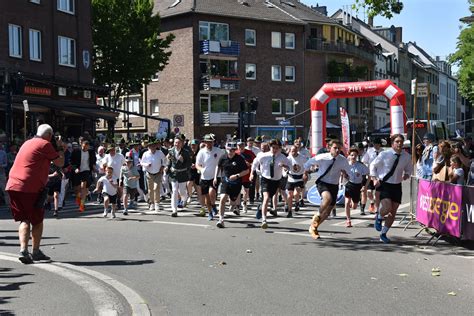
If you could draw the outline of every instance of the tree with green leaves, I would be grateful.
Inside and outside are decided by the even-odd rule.
[[[120,103],[121,97],[128,94],[140,92],[143,85],[149,83],[153,75],[164,69],[168,62],[171,53],[168,49],[175,35],[170,34],[164,38],[160,36],[161,20],[158,14],[153,13],[154,0],[92,0],[92,14],[93,42],[94,52],[93,56],[94,64],[93,73],[96,84],[110,88],[109,93],[104,103],[112,109],[117,109]],[[113,133],[115,122],[108,121],[109,133]]]
[[[394,14],[400,14],[403,8],[403,3],[399,0],[355,0],[355,4],[353,4],[353,8],[357,10],[361,8],[361,7],[368,11],[368,17],[373,17],[379,15],[385,17],[389,19],[393,17]]]
[[[462,29],[458,38],[457,48],[456,52],[449,57],[449,62],[460,67],[457,74],[458,78],[458,84],[461,95],[467,99],[474,103],[474,29],[472,28],[473,16],[462,19],[467,25]],[[474,0],[469,0],[471,14],[474,14]]]

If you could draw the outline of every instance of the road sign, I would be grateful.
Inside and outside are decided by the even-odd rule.
[[[27,100],[23,100],[24,110],[25,112],[29,112],[29,105]]]
[[[428,84],[426,83],[419,83],[417,86],[417,97],[428,97]]]
[[[411,95],[414,95],[415,93],[415,88],[417,79],[415,78],[416,79],[412,79],[411,82]]]
[[[180,129],[177,127],[175,127],[174,130],[175,134],[179,133]]]
[[[283,126],[287,126],[291,125],[291,124],[289,120],[281,120],[283,121],[279,121],[279,125]]]
[[[184,125],[184,115],[180,114],[175,114],[173,117],[173,125],[176,127],[183,127]]]

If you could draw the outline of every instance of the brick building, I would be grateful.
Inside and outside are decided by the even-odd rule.
[[[85,130],[94,135],[97,118],[115,119],[116,114],[99,109],[95,103],[96,95],[105,92],[102,88],[95,86],[92,79],[92,56],[91,5],[90,0],[16,0],[16,1],[0,1],[0,109],[5,115],[1,115],[0,124],[2,131],[8,124],[8,92],[12,91],[11,133],[17,138],[22,139],[24,131],[24,113],[23,100],[27,100],[30,109],[26,126],[28,134],[35,132],[37,123],[50,123],[56,131],[68,136],[80,136]]]
[[[223,138],[232,134],[237,128],[241,105],[247,113],[247,104],[254,98],[258,98],[258,108],[246,118],[245,135],[263,134],[273,137],[281,137],[285,132],[291,142],[295,135],[307,137],[310,124],[309,107],[310,99],[326,81],[346,81],[369,80],[374,68],[374,49],[364,38],[335,20],[319,12],[322,7],[314,8],[303,5],[299,1],[229,0],[165,0],[155,2],[155,10],[161,15],[163,35],[170,32],[177,36],[171,47],[172,53],[169,64],[145,90],[146,100],[145,111],[174,120],[174,126],[191,138],[212,132]],[[367,70],[356,78],[345,74],[335,76],[327,71],[330,62],[347,65],[349,70],[358,67]],[[361,121],[365,107],[374,108],[371,98],[362,104],[357,101],[353,115]],[[338,122],[337,102],[329,105],[329,119]],[[149,129],[154,130],[153,123],[149,123]]]

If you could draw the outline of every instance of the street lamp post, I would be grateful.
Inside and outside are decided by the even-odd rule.
[[[296,133],[297,129],[297,124],[296,115],[294,117],[294,128],[293,139],[293,143],[296,140],[297,132]],[[299,101],[297,100],[295,101],[294,102],[294,112],[296,113],[296,107],[299,103]]]

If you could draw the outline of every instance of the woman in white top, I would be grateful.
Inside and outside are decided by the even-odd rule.
[[[464,185],[464,171],[462,167],[462,163],[461,159],[457,156],[452,156],[450,160],[451,164],[451,170],[449,174],[449,182],[453,184]]]

